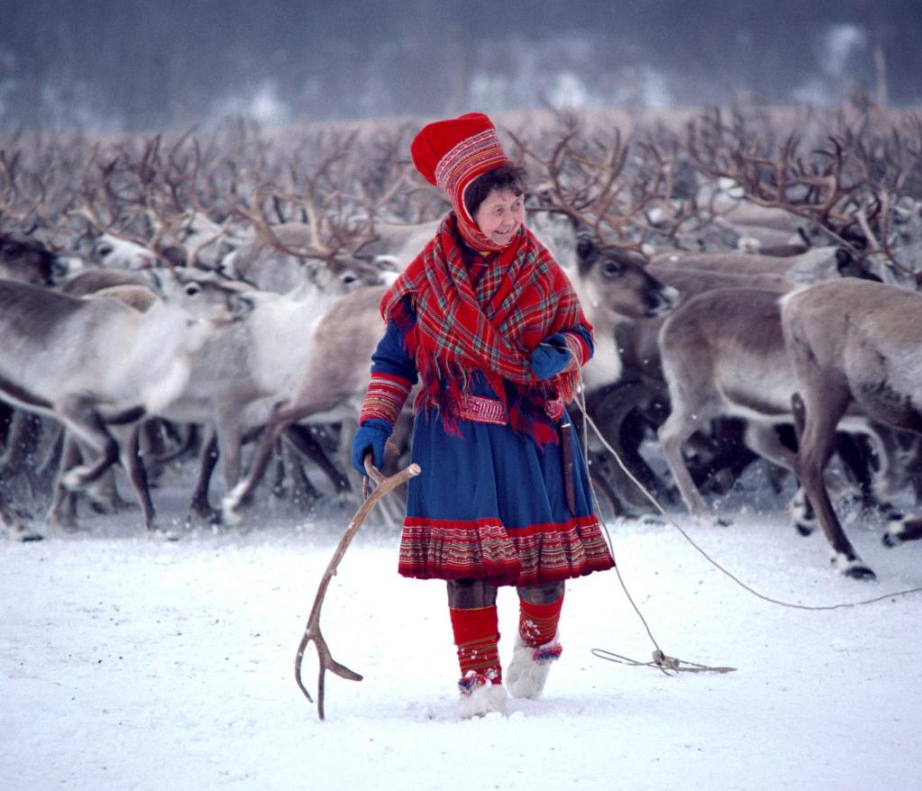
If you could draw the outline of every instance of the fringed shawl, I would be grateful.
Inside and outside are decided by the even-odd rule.
[[[382,298],[381,311],[386,321],[393,321],[404,331],[408,352],[414,357],[422,385],[414,405],[417,412],[427,406],[441,409],[447,429],[454,430],[454,407],[469,390],[470,375],[479,370],[506,407],[511,426],[518,432],[531,435],[541,443],[556,441],[556,433],[543,408],[547,400],[558,395],[571,402],[577,387],[577,371],[564,372],[548,380],[538,380],[531,371],[530,354],[545,337],[581,324],[591,330],[571,284],[555,260],[528,229],[523,227],[513,242],[500,252],[465,262],[464,249],[459,241],[456,215],[450,212],[431,241]]]

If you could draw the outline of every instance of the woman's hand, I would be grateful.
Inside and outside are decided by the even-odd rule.
[[[370,419],[360,426],[353,439],[351,454],[351,464],[363,476],[367,474],[364,465],[364,460],[369,451],[372,453],[372,463],[378,470],[383,467],[385,452],[385,444],[393,429],[392,425],[387,421],[380,419]]]
[[[531,364],[532,370],[536,377],[541,380],[550,378],[561,372],[568,365],[572,358],[570,351],[566,347],[566,341],[562,333],[556,333],[541,342],[531,355]]]

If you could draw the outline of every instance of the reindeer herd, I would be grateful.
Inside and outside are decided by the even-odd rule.
[[[150,485],[173,469],[197,470],[187,521],[226,526],[257,518],[267,499],[284,494],[303,509],[322,497],[357,497],[360,487],[342,453],[354,432],[373,350],[383,330],[377,306],[385,289],[429,239],[448,204],[413,174],[406,153],[414,125],[383,125],[346,131],[323,128],[270,134],[235,124],[212,134],[106,140],[18,135],[0,141],[0,522],[11,540],[79,529],[80,511],[126,508],[118,493],[116,469],[124,468],[148,535],[176,537],[156,514]],[[796,479],[791,521],[802,535],[821,527],[832,547],[834,568],[853,578],[874,577],[844,533],[840,515],[846,506],[883,523],[882,539],[889,547],[922,537],[922,521],[903,512],[917,503],[922,402],[922,120],[909,114],[803,113],[795,119],[711,111],[678,126],[639,123],[630,134],[564,117],[504,132],[531,175],[528,222],[565,268],[596,331],[596,354],[582,374],[585,411],[623,461],[630,477],[589,434],[590,471],[603,505],[620,517],[641,516],[653,508],[631,477],[668,505],[683,505],[697,517],[727,520],[720,500],[753,461],[763,464],[765,487]],[[404,414],[392,439],[401,455],[408,451],[411,416]],[[210,480],[220,463],[220,503]]]

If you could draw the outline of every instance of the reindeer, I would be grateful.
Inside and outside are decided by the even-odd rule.
[[[800,425],[796,470],[833,551],[832,566],[847,576],[859,579],[875,578],[874,572],[860,559],[844,532],[834,510],[823,479],[823,471],[829,459],[837,425],[844,416],[857,413],[898,429],[922,434],[922,384],[919,367],[913,363],[922,342],[922,294],[889,285],[851,280],[822,282],[785,296],[781,301],[781,317],[785,343],[793,365],[798,396],[794,406]],[[883,536],[884,545],[891,546],[922,537],[922,519],[902,518],[894,513]]]
[[[658,416],[668,408],[668,394],[662,369],[658,333],[669,312],[652,318],[630,319],[623,317],[613,322],[600,322],[599,311],[586,309],[596,329],[597,353],[583,371],[587,395],[587,406],[597,423],[604,428],[606,436],[633,475],[657,497],[668,498],[670,494],[637,450],[646,426],[635,426],[637,411],[650,416],[656,426],[663,420]],[[699,294],[721,288],[764,288],[782,292],[792,287],[785,279],[774,274],[752,275],[682,269],[668,266],[649,265],[645,270],[657,280],[674,289],[682,304]],[[637,508],[649,508],[649,503],[618,467],[611,467],[617,490]],[[730,457],[713,459],[713,465],[718,466]]]
[[[38,285],[52,285],[66,275],[68,268],[65,261],[38,241],[16,234],[0,232],[0,278]]]
[[[682,452],[684,443],[699,429],[718,417],[734,417],[746,420],[745,443],[758,455],[793,472],[795,453],[779,440],[776,426],[793,423],[791,401],[796,385],[782,334],[779,298],[793,289],[789,286],[774,290],[747,288],[719,289],[702,293],[687,301],[663,321],[659,336],[663,373],[667,383],[671,412],[657,432],[670,470],[690,513],[701,516],[709,511],[689,473]],[[815,525],[799,491],[794,499],[795,525],[802,536],[811,533]],[[870,485],[864,481],[866,505],[872,500]],[[868,432],[864,420],[849,428]],[[885,513],[893,513],[892,505],[882,504]]]
[[[184,276],[162,278],[151,273],[151,281],[164,298],[142,313],[113,298],[76,298],[28,285],[0,280],[0,335],[5,339],[0,348],[0,396],[19,408],[58,419],[87,450],[84,463],[62,473],[60,480],[65,489],[82,489],[97,479],[121,456],[144,509],[146,528],[153,530],[153,511],[140,480],[144,470],[138,466],[133,442],[121,447],[110,432],[110,426],[129,425],[163,410],[185,385],[191,369],[191,356],[215,329],[243,318],[253,305],[236,291],[214,283],[197,282]]]
[[[809,249],[799,255],[787,256],[774,256],[758,254],[748,254],[735,251],[697,253],[680,251],[673,251],[656,254],[651,259],[652,264],[662,267],[688,268],[706,271],[715,271],[742,274],[773,274],[785,278],[793,284],[808,285],[823,280],[848,276],[874,279],[847,249],[829,246]]]
[[[329,413],[347,403],[355,413],[359,407],[367,385],[370,358],[383,332],[379,310],[383,289],[363,289],[338,301],[319,322],[313,336],[310,358],[292,397],[274,409],[254,455],[247,477],[225,496],[222,506],[225,520],[232,523],[240,520],[240,511],[248,505],[262,476],[275,440],[288,425]],[[575,280],[585,304],[606,306],[606,316],[625,315],[637,317],[658,315],[672,308],[677,296],[675,290],[662,285],[637,263],[623,260],[615,250],[584,240],[578,250],[582,275]]]
[[[214,432],[214,447],[210,435],[204,446],[201,475],[193,498],[192,511],[201,518],[213,520],[217,517],[207,502],[208,479],[216,456],[221,460],[225,483],[228,489],[240,478],[241,448],[245,435],[268,420],[272,405],[291,396],[313,351],[315,327],[331,305],[351,291],[381,293],[374,283],[358,284],[335,279],[323,290],[309,282],[286,294],[255,291],[247,292],[254,306],[247,321],[213,334],[193,356],[192,371],[187,384],[161,416],[179,422],[205,424]],[[298,432],[294,427],[285,435],[322,466],[340,492],[349,485],[304,432]]]

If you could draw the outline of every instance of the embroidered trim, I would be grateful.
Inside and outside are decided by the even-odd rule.
[[[508,425],[508,417],[505,407],[500,400],[487,397],[468,395],[463,397],[455,411],[455,418],[476,422],[497,425]]]
[[[480,133],[464,139],[444,155],[437,165],[435,172],[436,183],[451,197],[457,195],[463,208],[463,195],[459,194],[459,187],[466,187],[474,172],[485,172],[509,161],[494,129],[488,129]]]
[[[412,385],[408,380],[389,374],[379,372],[372,374],[369,386],[362,407],[359,418],[359,425],[370,419],[383,419],[394,425],[410,392]]]
[[[487,519],[468,522],[453,522],[407,517],[402,531],[398,572],[403,576],[424,579],[444,579],[483,578],[495,585],[532,585],[577,577],[611,568],[615,565],[595,516],[573,518],[564,524],[533,525],[529,527],[507,531],[497,520]]]
[[[454,414],[455,418],[481,423],[496,425],[507,425],[509,421],[506,409],[500,400],[481,396],[467,395],[462,398]],[[551,420],[556,421],[564,415],[564,402],[562,397],[551,398],[545,402],[545,412]]]

